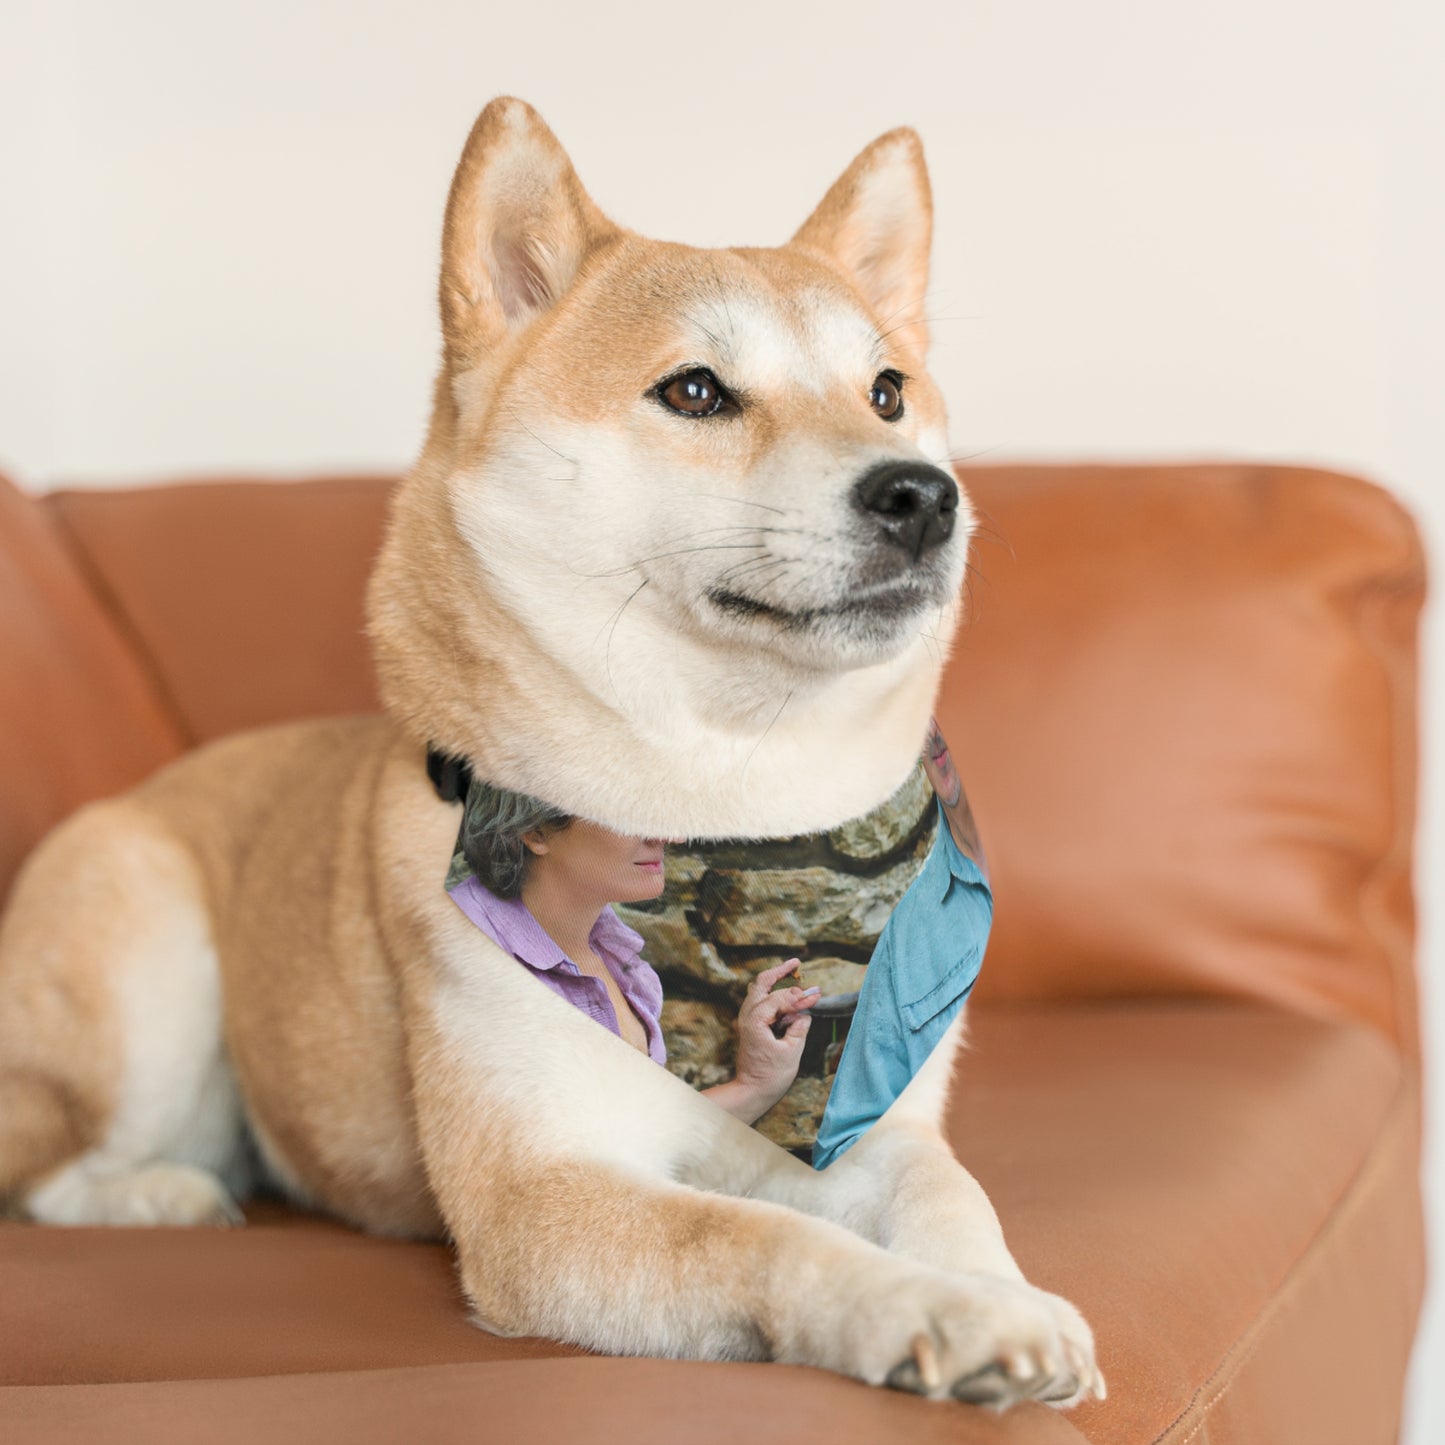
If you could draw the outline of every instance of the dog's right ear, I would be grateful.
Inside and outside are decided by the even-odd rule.
[[[509,96],[488,103],[472,128],[451,185],[444,224],[440,300],[443,335],[448,361],[459,370],[473,365],[483,354],[556,302],[573,282],[588,252],[618,232],[586,194],[564,149],[530,105]]]
[[[923,310],[928,278],[932,223],[931,191],[920,139],[912,129],[903,127],[879,136],[856,157],[790,242],[829,256],[849,273],[880,321],[921,356],[927,350],[928,332]]]

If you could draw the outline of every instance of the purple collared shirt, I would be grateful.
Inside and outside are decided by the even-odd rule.
[[[620,1026],[608,991],[601,980],[583,973],[542,927],[520,898],[502,900],[472,875],[448,891],[463,913],[547,987],[621,1037]],[[624,997],[646,1028],[649,1056],[660,1065],[667,1062],[660,1018],[664,992],[658,975],[640,955],[645,939],[619,919],[610,905],[605,905],[589,935],[589,945],[602,959]]]

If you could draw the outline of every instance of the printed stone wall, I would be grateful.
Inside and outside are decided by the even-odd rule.
[[[856,994],[878,938],[891,913],[920,872],[934,842],[938,821],[934,794],[920,763],[896,793],[877,809],[829,831],[783,839],[667,846],[664,866],[665,888],[658,898],[641,903],[613,905],[615,914],[647,940],[642,955],[662,977],[665,999],[662,1016],[670,1069],[690,1084],[705,1088],[733,1077],[736,1015],[754,975],[793,956],[801,958],[805,984],[823,988],[797,1080],[783,1099],[758,1122],[759,1131],[807,1159],[816,1136]]]

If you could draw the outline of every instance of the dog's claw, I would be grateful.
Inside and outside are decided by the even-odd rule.
[[[936,1349],[931,1338],[925,1332],[913,1336],[910,1356],[895,1367],[886,1378],[885,1383],[888,1387],[918,1394],[927,1394],[940,1388],[941,1378]]]
[[[916,1364],[919,1375],[926,1388],[930,1391],[936,1390],[940,1387],[942,1380],[936,1349],[930,1336],[925,1333],[916,1334],[911,1343],[912,1357]]]
[[[1102,1375],[1097,1366],[1075,1342],[1066,1339],[1063,1344],[1069,1372],[1066,1379],[1071,1388],[1065,1390],[1061,1386],[1039,1396],[1040,1400],[1046,1403],[1073,1403],[1091,1396],[1102,1401],[1107,1396]]]
[[[1037,1363],[1025,1350],[1017,1348],[1004,1350],[1000,1362],[1005,1370],[1013,1377],[1019,1379],[1028,1379],[1040,1371]]]
[[[235,1228],[246,1226],[246,1216],[239,1205],[227,1195],[218,1200],[214,1212],[200,1222],[219,1227]]]

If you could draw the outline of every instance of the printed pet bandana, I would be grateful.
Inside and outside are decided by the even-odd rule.
[[[761,971],[797,956],[802,967],[782,983],[822,988],[794,1084],[754,1127],[819,1168],[850,1146],[897,1096],[964,1002],[979,972],[992,916],[992,896],[980,870],[959,849],[920,762],[896,792],[877,808],[830,830],[780,839],[692,841],[665,847],[664,888],[654,900],[613,903],[594,938],[610,961],[627,957],[629,929],[662,984],[660,1019],[667,1068],[694,1087],[709,1088],[734,1076],[735,1020],[750,982]],[[656,1002],[646,980],[620,967],[613,972],[633,987],[623,993],[643,1020]],[[459,836],[445,885],[461,906],[460,887],[472,876]],[[543,979],[566,997],[564,979]],[[601,1020],[594,1003],[572,1000]],[[518,919],[509,920],[515,943]]]

